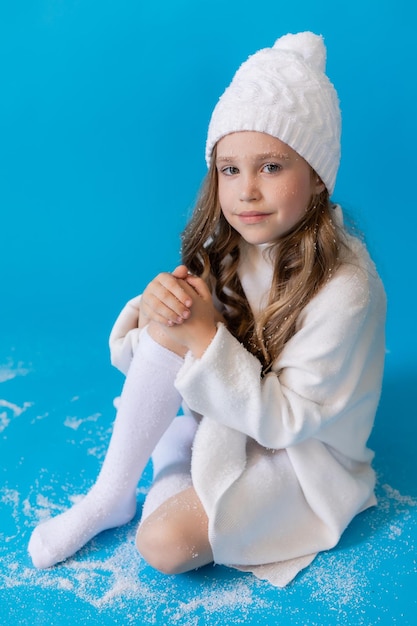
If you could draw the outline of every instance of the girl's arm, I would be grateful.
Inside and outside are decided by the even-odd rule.
[[[202,356],[198,358],[189,353],[175,384],[189,407],[199,413],[222,424],[245,433],[267,448],[278,449],[290,446],[319,435],[323,441],[337,420],[344,417],[352,426],[344,435],[354,447],[357,439],[358,451],[363,449],[363,437],[369,433],[380,393],[384,354],[385,295],[378,278],[369,276],[361,269],[354,271],[348,268],[334,277],[308,305],[301,316],[298,329],[274,365],[274,371],[261,378],[261,363],[251,354],[221,325],[212,341]]]
[[[188,312],[186,319],[182,319],[176,324],[170,324],[164,328],[164,333],[178,344],[184,347],[185,351],[189,351],[197,358],[201,357],[212,341],[217,331],[217,322],[223,321],[223,317],[216,309],[213,303],[212,295],[206,284],[201,278],[191,275],[187,275],[186,279],[178,279],[179,285],[192,303]]]
[[[190,309],[193,303],[193,298],[188,291],[184,290],[184,282],[187,278],[188,274],[188,270],[186,266],[180,264],[172,273],[164,272],[155,277],[147,286],[143,293],[140,305],[140,319],[139,324],[141,328],[151,321],[164,325],[171,326],[177,324],[182,324],[190,315]]]
[[[160,300],[161,312],[159,319],[162,323],[168,323],[169,317],[178,321],[179,316],[188,309],[178,298],[188,303],[192,300],[184,293],[178,283],[178,279],[187,276],[187,268],[179,265],[172,274],[166,273],[160,274],[151,281],[142,294],[129,301],[122,310],[115,322],[109,338],[109,342],[111,363],[126,375],[133,355],[138,345],[141,329],[149,322],[149,317],[153,315],[152,307],[156,307],[158,303],[158,295]],[[174,309],[169,309],[168,302],[173,303]]]
[[[133,355],[136,349],[139,339],[140,332],[139,325],[139,313],[141,296],[139,295],[128,302],[122,310],[115,322],[109,337],[110,357],[112,365],[117,368],[126,375]]]
[[[142,295],[135,297],[127,303],[116,320],[110,335],[109,341],[112,364],[125,374],[127,373],[131,360],[139,341],[141,329],[151,321],[158,323],[165,328],[174,327],[179,328],[191,315],[191,308],[195,302],[193,321],[187,325],[188,333],[192,340],[201,336],[197,330],[195,322],[201,315],[200,308],[209,308],[214,318],[215,322],[224,320],[222,316],[213,306],[211,297],[205,284],[202,280],[189,275],[186,266],[180,265],[171,273],[162,273],[155,277],[147,286]],[[197,289],[204,292],[204,301]],[[176,334],[181,342],[181,333]]]

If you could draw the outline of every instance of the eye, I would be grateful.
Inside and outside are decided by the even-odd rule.
[[[282,165],[281,165],[277,163],[268,163],[263,166],[262,171],[263,171],[269,174],[274,174],[282,170]]]
[[[221,169],[221,173],[225,175],[226,176],[233,176],[239,173],[239,169],[237,167],[233,166],[226,166]]]

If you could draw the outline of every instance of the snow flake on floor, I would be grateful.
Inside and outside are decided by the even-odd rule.
[[[8,381],[21,376],[26,376],[30,372],[30,368],[26,366],[21,362],[14,363],[13,359],[9,358],[6,363],[0,364],[0,383]]]
[[[82,418],[68,416],[65,418],[64,425],[65,426],[74,430],[78,430],[81,424],[88,422],[96,422],[101,415],[100,413],[96,413],[96,414]]]
[[[18,406],[17,404],[10,402],[4,399],[0,399],[0,433],[4,431],[9,425],[12,419],[18,417],[25,411],[32,406],[33,406],[33,402],[24,402],[22,406]]]
[[[0,434],[10,425],[11,421],[18,417],[34,404],[28,401],[20,405],[0,397]],[[10,357],[6,362],[0,364],[0,383],[4,383],[19,377],[26,376],[31,371],[29,367],[24,366],[22,362],[16,362]]]

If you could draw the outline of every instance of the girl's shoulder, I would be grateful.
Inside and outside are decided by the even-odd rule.
[[[375,303],[385,306],[385,291],[376,267],[364,242],[360,238],[346,233],[340,257],[340,265],[331,276],[318,295],[331,300],[334,306],[340,308],[363,304],[364,309]]]
[[[334,220],[337,226],[341,229],[342,235],[342,244],[340,252],[340,265],[334,274],[334,278],[338,278],[341,282],[353,279],[362,283],[374,286],[378,288],[383,288],[378,272],[362,237],[352,233],[345,227],[342,209],[339,205],[334,205]]]
[[[306,305],[297,320],[297,331],[309,327],[314,327],[316,334],[319,327],[325,328],[327,333],[336,328],[340,336],[348,339],[352,328],[357,328],[367,322],[378,328],[384,323],[386,312],[386,297],[384,287],[373,262],[365,246],[359,239],[350,238],[342,262],[319,291]]]

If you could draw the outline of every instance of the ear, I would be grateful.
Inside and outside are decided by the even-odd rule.
[[[326,188],[326,186],[318,175],[316,175],[314,179],[313,189],[313,193],[314,195],[318,195],[322,193]]]

